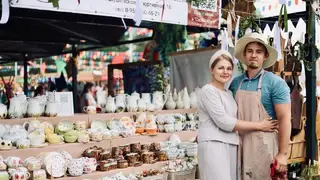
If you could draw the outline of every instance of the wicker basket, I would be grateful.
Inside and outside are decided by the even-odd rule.
[[[194,169],[182,171],[176,172],[169,172],[168,170],[169,175],[168,173],[168,180],[195,180],[196,170],[196,168],[192,168]]]
[[[143,177],[139,177],[138,180],[167,180],[168,176],[168,174],[169,173],[165,172],[159,175],[153,176]]]

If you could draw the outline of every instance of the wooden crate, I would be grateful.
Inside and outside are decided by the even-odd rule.
[[[305,134],[304,125],[305,127],[306,118],[303,118],[302,121],[302,126],[301,130],[297,135],[293,137],[292,142],[291,140],[289,144],[288,157],[288,162],[291,163],[298,162],[302,162],[305,160],[306,154],[306,149]]]

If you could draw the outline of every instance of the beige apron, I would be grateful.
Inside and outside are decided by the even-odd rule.
[[[272,162],[278,151],[278,132],[254,132],[240,133],[240,137],[239,156],[239,163],[242,165],[239,169],[239,180],[270,180],[270,165]],[[261,102],[261,92],[262,78],[264,74],[263,70],[259,80],[258,87],[257,91],[251,91],[241,90],[240,88],[242,84],[243,80],[242,80],[236,93],[235,98],[238,104],[238,119],[253,122],[257,122],[269,117],[269,116]]]

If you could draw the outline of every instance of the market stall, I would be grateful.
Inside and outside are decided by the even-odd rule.
[[[132,92],[128,95],[120,93],[113,97],[108,96],[104,93],[97,93],[97,98],[101,108],[86,106],[83,114],[76,114],[79,103],[77,96],[77,80],[84,78],[77,71],[76,64],[79,51],[94,49],[102,47],[149,40],[149,38],[124,42],[118,42],[128,26],[135,26],[136,22],[142,27],[150,28],[155,25],[146,21],[182,24],[178,29],[201,31],[205,28],[197,28],[193,26],[219,28],[220,1],[213,1],[205,7],[196,8],[185,2],[174,2],[167,4],[165,9],[158,2],[141,4],[145,6],[155,6],[142,13],[144,22],[140,24],[132,11],[124,13],[117,11],[123,7],[127,10],[138,8],[120,4],[113,6],[108,6],[109,1],[100,1],[92,6],[88,6],[89,1],[55,1],[51,4],[38,1],[21,1],[11,1],[10,20],[5,26],[2,46],[7,48],[0,50],[3,64],[13,59],[24,61],[24,93],[28,91],[27,71],[28,61],[35,58],[64,53],[72,53],[66,69],[68,77],[72,76],[73,92],[54,92],[28,99],[23,93],[9,98],[8,106],[0,106],[1,121],[0,126],[1,145],[0,150],[0,176],[24,179],[29,176],[34,179],[58,178],[63,179],[108,179],[108,176],[128,176],[132,179],[145,179],[149,178],[172,179],[179,177],[183,179],[195,179],[197,145],[194,141],[197,134],[198,115],[195,108],[197,91],[190,91],[186,88],[173,92],[170,87],[162,84],[151,91]],[[202,22],[198,12],[206,13],[208,21]],[[163,40],[167,40],[168,36],[158,41],[162,48],[166,47]],[[13,27],[23,29],[23,34],[13,30]],[[12,48],[10,43],[19,44],[19,48]],[[167,62],[166,53],[162,53],[163,61]],[[65,50],[65,44],[71,44],[71,48]],[[125,72],[124,77],[129,78],[131,73]],[[174,29],[179,26],[169,25],[170,29]],[[178,17],[176,10],[178,6],[180,10]],[[159,61],[153,64],[163,64]],[[114,9],[107,9],[112,7],[119,7]],[[63,80],[61,76],[57,79]],[[161,35],[156,38],[161,39]]]

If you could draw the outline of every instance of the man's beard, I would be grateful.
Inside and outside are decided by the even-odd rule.
[[[251,63],[247,66],[251,69],[258,69],[259,67],[259,65],[257,63],[253,62]]]

